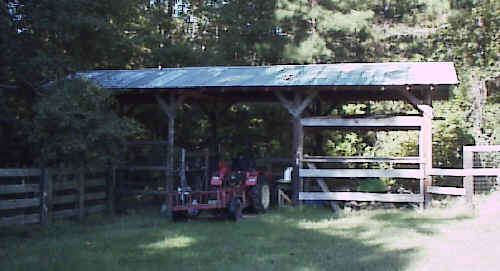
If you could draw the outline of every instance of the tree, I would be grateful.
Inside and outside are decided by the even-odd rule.
[[[111,1],[67,0],[59,1],[47,0],[35,1],[0,1],[0,73],[0,148],[2,153],[0,163],[5,166],[31,166],[33,162],[33,149],[26,139],[31,133],[29,129],[23,129],[23,123],[30,123],[33,116],[33,106],[42,85],[77,71],[101,68],[125,68],[137,65],[137,51],[133,41],[138,16],[143,0]]]
[[[132,38],[135,32],[136,21],[140,18],[139,13],[142,1],[136,0],[91,1],[87,0],[68,0],[60,1],[43,0],[39,1],[16,1],[18,5],[14,11],[15,21],[15,27],[18,31],[16,39],[21,42],[20,47],[16,49],[22,53],[22,59],[18,60],[15,66],[17,76],[15,80],[27,82],[35,88],[44,83],[59,77],[63,77],[70,73],[83,70],[99,68],[124,68],[131,64],[135,49],[132,42]]]
[[[371,35],[369,26],[374,14],[371,10],[367,9],[365,3],[355,4],[348,1],[351,5],[345,3],[311,0],[305,0],[293,1],[283,0],[278,2],[277,16],[284,33],[288,34],[288,38],[283,57],[285,62],[304,63],[363,62],[369,60],[370,50],[369,42]]]
[[[487,80],[494,80],[500,76],[500,26],[500,2],[493,0],[485,0],[470,8],[458,10],[455,16],[450,16],[448,20],[449,24],[447,27],[436,33],[436,42],[435,58],[441,60],[453,61],[457,66],[462,83],[460,87],[462,91],[466,94],[465,98],[472,101],[473,110],[467,119],[473,124],[471,130],[477,144],[491,144],[495,136],[484,134],[484,126],[487,121],[495,121],[494,119],[486,120],[484,115],[487,99]]]
[[[78,80],[64,80],[53,84],[35,105],[34,110],[35,116],[30,127],[29,141],[39,147],[40,162],[42,166],[57,166],[61,163],[67,163],[73,167],[94,170],[104,169],[112,165],[117,165],[126,150],[126,140],[143,136],[144,131],[135,120],[128,118],[121,118],[112,110],[115,102],[112,91],[104,89],[86,81]]]

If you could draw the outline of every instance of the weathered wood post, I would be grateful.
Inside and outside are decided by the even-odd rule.
[[[431,193],[427,193],[427,187],[432,186],[432,176],[430,175],[432,168],[432,156],[432,125],[433,111],[431,106],[425,105],[420,105],[419,107],[423,112],[423,124],[421,133],[422,135],[422,139],[420,143],[422,145],[420,149],[423,153],[422,157],[424,166],[424,180],[422,190],[423,188],[425,204],[426,207],[430,206],[432,199]]]
[[[432,199],[432,194],[427,192],[427,187],[432,186],[432,176],[430,175],[433,167],[432,128],[433,111],[432,104],[432,91],[434,90],[434,86],[431,85],[429,89],[425,92],[424,97],[423,104],[418,106],[418,109],[422,111],[423,117],[423,127],[422,125],[423,142],[422,151],[423,149],[424,171],[424,186],[423,184],[424,198],[425,206],[430,206]]]
[[[40,183],[41,200],[40,221],[41,225],[47,225],[51,223],[52,207],[53,190],[52,181],[52,176],[50,170],[46,168],[41,170]]]
[[[292,200],[294,205],[300,204],[299,193],[303,191],[303,181],[299,173],[302,167],[303,151],[303,127],[300,121],[300,117],[293,117],[293,146],[294,162],[292,176],[292,187],[293,193]]]
[[[300,177],[300,169],[302,168],[303,152],[303,139],[304,135],[303,130],[303,126],[301,122],[301,115],[305,108],[310,105],[313,100],[317,95],[318,91],[311,92],[304,96],[298,92],[294,92],[293,101],[288,100],[281,92],[277,91],[275,94],[281,103],[288,111],[292,118],[293,130],[293,155],[294,161],[292,177],[292,203],[295,205],[300,205],[299,193],[303,191],[303,183]]]
[[[113,216],[115,213],[115,201],[116,181],[116,168],[112,167],[108,172],[107,179],[107,192],[108,204],[109,214]]]
[[[423,99],[419,99],[410,92],[411,88],[410,86],[406,86],[406,88],[400,90],[401,95],[406,98],[409,103],[422,113],[423,122],[421,125],[419,133],[419,156],[421,160],[420,166],[423,168],[424,176],[420,181],[420,193],[424,198],[424,203],[422,207],[428,207],[432,200],[432,194],[427,192],[427,187],[432,186],[432,179],[431,172],[433,167],[432,138],[432,121],[433,117],[432,98],[432,91],[434,90],[434,86],[432,84],[429,88],[424,90]]]
[[[470,175],[463,177],[463,184],[465,191],[465,199],[468,206],[472,209],[474,209],[474,176]],[[464,146],[463,149],[463,168],[466,169],[472,169],[473,167],[473,152],[469,150],[466,150],[466,146]]]
[[[208,190],[209,185],[210,171],[210,154],[208,148],[204,150],[204,160],[205,168],[204,173],[203,188],[204,190]]]
[[[85,180],[84,171],[85,170],[81,169],[77,171],[78,194],[79,203],[78,204],[78,217],[81,221],[84,217],[85,213]]]
[[[157,94],[155,97],[163,112],[167,115],[168,119],[168,141],[166,182],[165,186],[168,193],[166,198],[168,209],[169,216],[171,213],[172,207],[173,205],[173,201],[174,183],[175,179],[174,170],[174,157],[175,153],[174,149],[175,145],[174,139],[175,131],[175,125],[176,111],[177,107],[183,102],[183,96],[178,97],[174,94],[170,94],[168,103],[161,97]]]

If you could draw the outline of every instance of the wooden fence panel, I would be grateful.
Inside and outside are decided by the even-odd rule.
[[[0,210],[18,209],[22,208],[39,206],[41,201],[40,202],[40,198],[27,198],[29,199],[24,199],[4,200],[0,201]]]
[[[64,210],[54,211],[52,217],[56,219],[70,217],[78,215],[78,209],[66,209]]]
[[[65,204],[72,203],[76,202],[78,199],[78,195],[76,194],[70,194],[72,195],[67,195],[54,197],[53,202],[52,200],[53,205]]]
[[[18,178],[20,182],[25,182],[25,177],[39,177],[39,180],[35,179],[38,183],[33,183],[32,179],[29,180],[30,183],[0,185],[0,195],[6,199],[0,199],[0,226],[4,226],[33,223],[49,224],[53,218],[62,218],[66,217],[77,216],[81,218],[85,215],[105,211],[112,205],[108,201],[115,197],[109,195],[115,191],[112,188],[110,191],[107,177],[103,178],[93,178],[86,180],[82,174],[75,174],[74,170],[65,168],[61,169],[57,169],[0,169],[0,177]],[[35,213],[20,214],[27,210]],[[13,183],[17,182],[15,178]]]
[[[392,194],[374,193],[352,192],[299,192],[299,200],[326,200],[349,201],[368,201],[391,202],[411,202],[420,203],[424,201],[423,195],[419,194]]]
[[[36,214],[25,215],[21,215],[8,217],[0,217],[0,226],[4,226],[19,225],[24,224],[39,223],[40,221],[40,215],[36,213]]]
[[[401,178],[422,179],[424,175],[423,170],[415,169],[389,169],[385,170],[379,169],[300,169],[300,177],[311,178],[340,178],[347,177],[370,178],[374,177]]]
[[[22,193],[39,192],[40,190],[40,185],[38,184],[18,184],[14,185],[0,185],[0,195],[14,194],[18,193]]]
[[[93,187],[106,186],[106,178],[98,178],[94,179],[89,179],[85,180],[85,186],[86,188]]]
[[[40,176],[42,170],[40,169],[28,168],[30,169],[0,169],[0,177],[33,177]]]
[[[465,196],[466,192],[467,191],[463,188],[449,187],[429,186],[428,186],[426,192],[435,194],[448,195]]]
[[[67,181],[63,182],[55,182],[53,185],[53,189],[56,191],[66,190],[75,189],[77,188],[77,182],[75,181]]]

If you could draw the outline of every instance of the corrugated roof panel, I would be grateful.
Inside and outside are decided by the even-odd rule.
[[[93,80],[103,87],[108,88],[135,89],[195,88],[200,87],[246,87],[259,86],[268,87],[291,86],[337,86],[410,85],[423,84],[446,85],[458,84],[458,79],[452,62],[427,62],[423,63],[393,62],[391,63],[356,63],[334,64],[306,65],[245,66],[227,67],[203,67],[127,70],[101,70],[77,73],[77,76]]]

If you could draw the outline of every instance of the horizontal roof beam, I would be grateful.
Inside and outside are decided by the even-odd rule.
[[[358,118],[330,118],[319,117],[313,118],[301,118],[301,124],[305,127],[328,127],[351,128],[379,128],[388,129],[393,128],[420,129],[424,122],[423,118],[420,116],[396,116],[392,117],[380,117]]]

